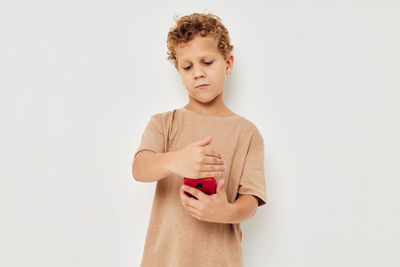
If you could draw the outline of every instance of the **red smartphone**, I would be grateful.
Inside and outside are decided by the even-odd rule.
[[[208,195],[215,194],[216,192],[216,188],[217,186],[215,178],[213,177],[204,178],[194,179],[184,177],[183,180],[184,184],[198,189]],[[189,196],[197,199],[196,197],[185,191],[185,194]]]

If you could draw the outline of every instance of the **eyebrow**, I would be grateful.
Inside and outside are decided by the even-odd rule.
[[[201,60],[202,60],[209,57],[214,57],[214,54],[205,54],[207,55],[203,55],[199,57],[200,59]],[[191,60],[184,58],[185,59],[181,59],[180,62],[185,63],[187,61],[189,61],[190,63]]]

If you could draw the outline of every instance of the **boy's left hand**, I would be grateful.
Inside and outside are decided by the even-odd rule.
[[[218,180],[217,186],[216,193],[211,195],[206,194],[196,188],[190,186],[184,185],[181,186],[179,191],[181,202],[184,208],[190,215],[199,220],[211,222],[223,223],[227,223],[228,217],[227,219],[229,204],[227,198],[226,192],[224,188],[225,179]],[[183,192],[185,191],[196,197],[197,199],[188,196]]]

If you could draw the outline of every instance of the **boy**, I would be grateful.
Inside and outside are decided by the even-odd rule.
[[[194,13],[180,18],[168,34],[167,42],[169,59],[173,62],[180,75],[189,95],[189,103],[182,108],[153,115],[150,119],[143,134],[132,165],[132,175],[139,182],[157,182],[141,265],[143,267],[152,266],[175,267],[242,266],[241,242],[242,238],[240,223],[254,215],[257,207],[266,204],[266,194],[264,170],[264,141],[256,126],[248,120],[232,112],[223,102],[222,98],[226,75],[231,73],[233,64],[232,46],[226,29],[216,15]],[[209,196],[197,189],[183,185],[183,177],[195,178],[215,177],[217,181],[217,193]],[[187,196],[184,191],[191,194],[197,198]]]

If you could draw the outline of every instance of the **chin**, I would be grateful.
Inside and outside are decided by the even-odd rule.
[[[216,98],[218,97],[218,95],[215,95],[211,96],[201,97],[195,96],[197,97],[192,96],[195,100],[199,102],[204,104],[207,103],[211,102],[212,101]]]
[[[205,90],[204,92],[200,91],[197,91],[200,89],[189,90],[189,93],[192,98],[201,103],[207,103],[212,101],[220,95],[223,91],[223,90],[216,92],[211,87],[211,90]]]

